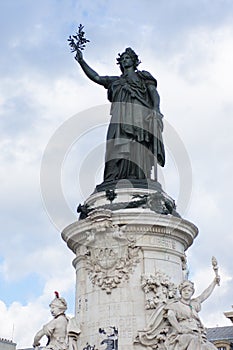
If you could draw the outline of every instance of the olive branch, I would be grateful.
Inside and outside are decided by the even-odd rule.
[[[75,52],[79,50],[84,50],[85,47],[87,42],[91,42],[89,40],[85,38],[85,33],[83,29],[84,27],[81,23],[78,28],[78,31],[74,34],[76,35],[70,35],[68,39],[66,40],[68,41],[71,48],[71,52]]]

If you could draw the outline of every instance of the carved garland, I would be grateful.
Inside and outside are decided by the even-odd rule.
[[[176,296],[177,292],[177,288],[174,283],[171,282],[169,277],[165,274],[159,271],[158,271],[153,275],[142,275],[141,280],[141,285],[143,290],[144,290],[146,298],[145,308],[148,309],[155,309],[158,305],[159,304],[167,302],[169,299],[173,299]]]

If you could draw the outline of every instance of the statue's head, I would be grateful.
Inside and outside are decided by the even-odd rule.
[[[56,315],[63,313],[67,310],[67,304],[65,299],[61,297],[59,297],[59,293],[57,292],[55,292],[55,297],[49,305],[51,310],[51,314],[54,316],[58,316]]]
[[[138,57],[134,50],[133,50],[129,47],[130,48],[126,48],[124,52],[120,54],[117,55],[120,57],[117,57],[117,64],[121,65],[120,66],[121,71],[123,72],[124,70],[121,63],[123,63],[122,62],[124,55],[128,55],[132,60],[133,62],[133,66],[135,70],[136,70],[138,66],[141,62]]]
[[[188,280],[186,280],[181,283],[180,284],[178,287],[178,289],[181,296],[182,294],[182,290],[187,287],[191,288],[192,289],[192,293],[193,295],[195,291],[194,287],[194,283]]]

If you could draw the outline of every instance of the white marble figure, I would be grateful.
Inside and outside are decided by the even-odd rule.
[[[219,284],[220,278],[216,276],[213,281],[209,286],[201,295],[196,298],[192,298],[194,291],[194,284],[190,281],[185,281],[179,285],[179,291],[181,296],[179,300],[167,305],[167,317],[168,321],[172,327],[172,332],[168,335],[167,342],[167,349],[170,350],[213,350],[217,348],[207,340],[205,329],[200,319],[198,314],[201,309],[201,303],[208,298],[217,284]]]
[[[174,300],[160,303],[151,315],[151,316],[146,329],[139,331],[135,341],[136,343],[140,343],[145,346],[149,350],[159,349],[170,350],[216,350],[215,346],[207,340],[205,329],[198,315],[201,309],[201,305],[212,293],[216,285],[220,285],[220,278],[216,266],[213,265],[215,273],[215,277],[211,284],[196,298],[192,298],[194,291],[194,284],[188,280],[183,281],[178,288],[180,294],[180,298]]]
[[[47,336],[48,340],[47,344],[45,349],[58,350],[77,350],[77,338],[81,331],[77,326],[75,318],[69,318],[64,314],[67,308],[67,304],[64,298],[60,297],[59,296],[58,292],[55,292],[56,298],[49,304],[51,313],[54,318],[49,322],[42,327],[42,329],[37,332],[34,338],[33,347],[37,349],[40,345],[40,340],[43,336]]]

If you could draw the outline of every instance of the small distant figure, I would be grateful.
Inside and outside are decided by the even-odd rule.
[[[59,350],[77,350],[77,346],[76,344],[78,336],[81,332],[77,326],[76,321],[74,318],[69,319],[65,314],[65,312],[67,309],[67,304],[65,298],[59,297],[59,293],[55,291],[55,299],[49,304],[50,308],[51,314],[54,318],[49,322],[42,327],[42,329],[37,332],[34,338],[33,347],[37,349],[40,345],[40,341],[43,336],[47,336],[48,341],[44,349]]]

